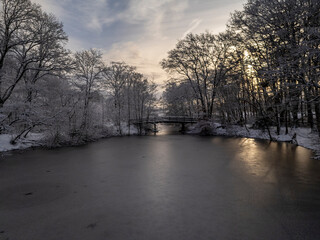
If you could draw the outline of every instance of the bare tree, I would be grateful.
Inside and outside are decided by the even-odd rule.
[[[105,68],[102,59],[102,54],[99,50],[92,49],[86,50],[74,53],[74,61],[75,69],[74,67],[75,75],[75,82],[76,84],[84,95],[83,97],[84,103],[83,110],[83,114],[81,127],[81,131],[87,136],[88,132],[89,118],[89,108],[91,96],[94,88],[98,86],[99,81],[101,78],[101,74]]]
[[[25,81],[26,86],[27,90],[27,101],[30,102],[32,101],[35,85],[38,80],[48,75],[63,76],[67,70],[70,70],[71,63],[71,59],[69,56],[70,52],[64,48],[68,40],[66,33],[64,32],[62,23],[58,22],[56,18],[52,15],[49,15],[45,13],[41,13],[37,18],[34,25],[34,30],[37,34],[34,39],[39,43],[37,47],[34,52],[34,56],[35,60],[30,66],[26,74]]]
[[[125,98],[125,94],[127,94],[127,97],[130,97],[129,92],[124,90],[130,88],[132,75],[135,68],[128,65],[123,62],[112,62],[110,66],[106,68],[103,72],[103,76],[105,80],[105,84],[108,90],[111,94],[114,100],[114,109],[116,110],[116,114],[115,119],[116,125],[120,134],[122,134],[121,121],[122,123],[122,115],[124,110]]]
[[[167,59],[164,59],[161,63],[162,67],[168,71],[169,73],[176,74],[183,80],[181,81],[187,80],[195,93],[201,104],[203,116],[205,118],[212,118],[213,108],[217,87],[223,82],[230,67],[226,64],[231,47],[225,39],[223,35],[216,36],[209,33],[199,34],[200,35],[192,34],[187,35],[185,39],[181,40],[177,43],[176,48],[170,51]]]
[[[0,108],[2,108],[4,104],[9,98],[17,85],[21,80],[31,64],[35,62],[32,52],[38,45],[36,38],[37,33],[33,31],[33,26],[38,17],[41,12],[39,6],[33,4],[28,0],[1,0],[0,19]],[[14,68],[8,69],[8,64],[10,64]]]

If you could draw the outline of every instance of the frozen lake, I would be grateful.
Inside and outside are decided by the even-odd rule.
[[[51,150],[39,150],[15,153],[0,160],[0,240],[69,240],[73,239],[104,240],[163,240],[254,239],[320,239],[320,161],[309,159],[313,155],[309,150],[287,144],[243,139],[173,135],[161,135],[158,136],[111,138],[84,146]]]

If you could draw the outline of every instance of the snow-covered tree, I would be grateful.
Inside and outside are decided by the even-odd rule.
[[[227,64],[229,58],[228,56],[233,47],[225,39],[225,35],[214,35],[207,32],[203,34],[189,34],[183,39],[178,42],[175,48],[168,53],[168,57],[161,62],[162,67],[170,73],[175,75],[183,81],[187,80],[198,98],[202,108],[203,117],[208,118],[212,118],[214,103],[217,92],[217,88],[223,83],[231,66]]]
[[[76,52],[74,55],[74,76],[75,74],[74,83],[80,90],[83,94],[83,114],[82,119],[81,130],[86,136],[88,133],[89,121],[90,101],[92,97],[92,94],[96,87],[98,87],[101,79],[101,74],[105,68],[104,64],[102,60],[102,53],[99,51],[94,49],[84,50],[85,51]]]

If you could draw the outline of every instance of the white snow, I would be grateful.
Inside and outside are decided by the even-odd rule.
[[[213,129],[213,133],[220,136],[241,137],[249,138],[264,139],[269,140],[269,136],[267,132],[262,130],[252,129],[248,126],[247,127],[243,127],[236,125],[227,126],[223,127],[220,123],[201,122],[193,126],[191,130],[187,133],[192,134],[200,134],[202,129],[209,126]],[[285,134],[285,130],[283,127],[281,130],[281,134],[277,136],[275,129],[272,127],[271,132],[272,136],[275,141],[284,142],[290,142],[292,141],[298,145],[309,149],[315,151],[316,157],[320,159],[320,140],[319,135],[315,132],[311,131],[310,128],[294,128],[289,130],[289,134]],[[30,133],[27,138],[21,138],[17,143],[13,145],[9,142],[16,136],[8,134],[4,134],[0,135],[0,152],[3,152],[13,150],[24,149],[36,146],[42,146],[45,135],[41,133]],[[114,125],[110,124],[108,127],[110,131],[110,136],[115,136],[119,135]],[[123,134],[125,135],[129,133],[128,127],[124,124],[122,127]],[[131,126],[130,133],[134,135],[137,134],[137,129],[133,126]],[[296,134],[296,139],[293,139],[294,134]]]
[[[314,151],[315,153],[315,158],[320,159],[320,140],[319,136],[317,132],[313,132],[310,128],[295,128],[289,129],[289,133],[285,135],[285,128],[281,129],[280,135],[276,135],[276,131],[275,127],[270,129],[272,137],[275,141],[282,142],[290,142]],[[223,126],[218,123],[214,123],[205,122],[194,125],[193,128],[187,133],[194,134],[200,134],[204,125],[206,127],[209,125],[212,129],[214,135],[236,137],[240,137],[262,139],[269,140],[269,136],[267,131],[255,129],[250,128],[249,126],[243,127],[237,125]],[[294,135],[297,137],[294,140]]]
[[[26,149],[31,147],[42,146],[42,145],[47,146],[51,146],[49,141],[48,140],[48,136],[44,133],[29,133],[27,137],[28,138],[22,138],[15,144],[14,145],[9,142],[16,137],[14,136],[16,135],[6,134],[0,134],[0,152],[4,152],[14,150],[19,150]],[[105,128],[109,130],[107,135],[101,133],[101,134],[96,133],[93,139],[97,140],[101,138],[114,136],[120,136],[120,134],[117,129],[117,128],[113,123],[105,124]],[[129,133],[129,129],[128,127],[124,122],[121,127],[122,129],[122,135],[128,135]],[[131,125],[130,130],[130,135],[137,135],[138,131],[136,127]],[[70,143],[71,146],[74,143]]]
[[[14,139],[15,136],[10,134],[4,134],[0,135],[0,152],[4,152],[6,151],[24,149],[29,148],[35,146],[40,146],[41,144],[41,140],[43,139],[44,135],[40,133],[29,133],[27,137],[28,138],[23,138],[21,139],[15,144],[14,145],[9,142],[13,139]]]

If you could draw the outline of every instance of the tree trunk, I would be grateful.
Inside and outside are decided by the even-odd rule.
[[[306,88],[305,89],[305,95],[306,99],[307,115],[308,123],[311,129],[313,129],[314,125],[313,114],[312,110],[312,106],[310,98],[310,90]]]
[[[319,101],[317,101],[315,102],[315,106],[316,122],[317,130],[320,137],[320,105]]]

